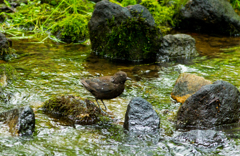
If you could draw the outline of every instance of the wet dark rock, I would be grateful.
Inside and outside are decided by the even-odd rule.
[[[8,110],[10,111],[0,113],[0,121],[3,122],[9,126],[9,131],[10,131],[12,135],[24,136],[28,136],[33,134],[35,127],[35,115],[31,107],[27,106],[23,108]]]
[[[150,103],[143,99],[139,97],[136,97],[132,99],[128,105],[127,110],[125,115],[124,128],[130,132],[139,133],[153,133],[157,131],[160,127],[160,119]]]
[[[211,130],[192,130],[190,131],[181,133],[181,134],[175,137],[174,137],[173,141],[182,143],[186,143],[187,142],[193,144],[194,146],[201,147],[210,148],[215,147],[215,148],[219,146],[225,145],[227,142],[227,138],[223,132]]]
[[[14,55],[13,51],[10,47],[12,46],[12,41],[6,38],[5,35],[0,32],[0,59],[3,60],[7,61],[13,57],[14,57]]]
[[[195,39],[190,36],[191,35],[181,34],[170,35],[163,36],[163,40],[162,42],[160,50],[159,48],[159,53],[157,54],[157,58],[160,62],[160,60],[165,60],[165,59],[170,57],[173,58],[186,58],[192,56],[197,56],[198,54],[195,44],[196,44]]]
[[[183,103],[192,95],[197,91],[203,86],[207,85],[212,84],[212,82],[203,78],[203,77],[198,76],[193,74],[187,73],[183,73],[181,74],[180,74],[176,82],[172,92],[171,95],[172,98],[178,102]]]
[[[106,1],[101,1],[96,4],[92,17],[88,24],[89,28],[90,38],[92,45],[92,50],[100,55],[111,58],[118,59],[128,60],[132,61],[137,60],[141,60],[156,59],[156,53],[160,46],[162,36],[160,30],[156,26],[153,18],[148,10],[144,7],[138,4],[137,5],[129,6],[124,8],[119,5]]]
[[[99,121],[99,117],[101,117],[100,109],[95,105],[92,101],[71,95],[64,95],[60,96],[57,96],[50,99],[45,102],[43,106],[43,111],[56,118],[68,119],[69,120],[74,124],[76,124],[89,125],[97,123]]]
[[[177,127],[180,128],[193,127],[200,128],[211,127],[224,124],[237,123],[239,120],[240,115],[239,111],[240,107],[240,94],[237,88],[231,84],[227,82],[223,81],[217,81],[212,84],[204,86],[194,94],[187,99],[184,103],[179,109],[177,115]]]
[[[240,16],[237,15],[228,0],[191,0],[186,4],[184,8],[181,9],[181,14],[183,18],[183,19],[180,24],[180,28],[182,29],[186,29],[201,32],[232,35],[233,34],[239,33],[240,29]]]
[[[4,22],[6,18],[4,14],[1,14],[0,17],[0,23]]]
[[[89,0],[96,3],[102,1],[100,0]]]

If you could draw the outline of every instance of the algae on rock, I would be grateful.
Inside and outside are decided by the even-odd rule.
[[[6,87],[8,83],[14,83],[16,79],[17,80],[18,78],[18,74],[15,68],[8,64],[0,64],[0,87]]]
[[[150,13],[145,7],[138,4],[136,5],[125,7],[106,1],[102,1],[97,3],[91,19],[89,22],[89,30],[90,38],[92,45],[92,50],[98,54],[111,58],[115,59],[130,60],[130,61],[137,60],[156,60],[156,53],[161,45],[162,35],[160,29],[156,25],[154,19]]]
[[[68,119],[70,120],[75,124],[90,125],[98,122],[102,116],[100,112],[100,110],[92,101],[71,95],[63,95],[61,96],[57,96],[50,99],[45,102],[43,106],[43,111],[53,116]]]

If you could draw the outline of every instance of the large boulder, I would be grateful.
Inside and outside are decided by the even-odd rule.
[[[182,29],[186,29],[201,32],[213,33],[222,34],[232,34],[239,33],[240,31],[240,16],[237,15],[231,5],[227,0],[190,0],[185,6],[185,7],[181,9],[181,13],[183,20],[181,20],[180,27]]]
[[[97,123],[99,120],[100,122],[99,117],[101,117],[100,109],[95,105],[92,101],[71,95],[64,95],[60,96],[57,96],[50,99],[45,102],[42,108],[44,112],[45,112],[52,116],[52,117],[61,118],[65,120],[66,119],[70,120],[73,124],[89,125]]]
[[[101,1],[96,4],[92,17],[88,24],[89,28],[90,38],[92,45],[92,50],[98,54],[108,57],[116,59],[132,60],[146,60],[151,59],[156,60],[156,53],[159,49],[162,37],[160,29],[155,26],[155,22],[152,16],[148,10],[144,6],[137,4],[138,5],[129,6],[124,8],[117,4],[106,1]]]
[[[226,144],[227,144],[227,138],[224,133],[220,131],[208,130],[190,130],[192,131],[184,132],[182,133],[175,137],[174,137],[173,141],[179,143],[186,143],[186,142],[190,143],[199,148],[215,148],[220,146],[220,147]]]
[[[150,103],[143,99],[139,97],[136,97],[132,99],[128,105],[127,110],[125,115],[124,128],[130,132],[139,133],[153,133],[157,131],[160,127],[160,119]]]
[[[195,44],[196,44],[195,39],[190,36],[191,35],[182,34],[178,34],[172,35],[171,34],[164,36],[163,39],[161,46],[160,50],[159,48],[159,52],[157,55],[157,59],[160,61],[170,57],[173,58],[187,58],[191,56],[195,56],[198,55]]]
[[[12,135],[19,136],[28,136],[33,134],[35,127],[35,115],[32,108],[28,106],[27,106],[23,108],[8,110],[10,111],[0,113],[0,121],[3,122],[9,126],[9,131],[10,131]]]
[[[227,82],[223,81],[217,81],[212,84],[204,86],[194,94],[188,98],[185,102],[179,109],[177,115],[177,127],[180,128],[192,127],[199,128],[211,127],[219,125],[226,124],[235,123],[239,121],[240,113],[239,114],[240,104],[240,94],[237,88],[231,84]]]
[[[171,97],[178,102],[183,103],[184,103],[186,99],[187,99],[197,91],[203,86],[207,85],[212,84],[212,82],[203,78],[203,77],[198,76],[193,74],[187,73],[184,73],[180,74],[176,82],[171,94]]]

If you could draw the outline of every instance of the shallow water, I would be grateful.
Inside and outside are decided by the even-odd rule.
[[[13,85],[8,86],[7,91],[13,93],[14,97],[7,103],[0,103],[0,110],[4,111],[14,108],[29,105],[34,109],[36,116],[36,129],[33,137],[27,138],[12,137],[7,131],[7,127],[1,124],[0,139],[0,154],[3,155],[142,155],[212,155],[216,154],[221,155],[240,155],[240,126],[237,124],[213,128],[224,132],[229,137],[225,145],[213,147],[197,147],[190,143],[174,143],[171,138],[182,132],[175,130],[174,123],[174,117],[180,104],[173,101],[170,96],[172,90],[175,82],[180,73],[187,72],[196,74],[212,81],[221,80],[228,81],[240,89],[240,83],[238,79],[240,72],[240,50],[223,51],[222,49],[240,45],[240,38],[222,37],[214,37],[206,35],[195,34],[191,34],[196,40],[196,46],[201,56],[190,59],[178,59],[170,62],[145,64],[143,63],[127,63],[112,61],[103,58],[99,58],[92,54],[89,46],[53,44],[49,43],[43,44],[32,44],[22,41],[13,41],[13,48],[17,51],[18,57],[8,63],[16,68],[21,78]],[[37,110],[43,102],[55,95],[64,94],[72,94],[94,100],[93,96],[81,86],[79,79],[109,75],[111,75],[120,70],[125,71],[133,81],[127,81],[124,93],[120,97],[110,100],[105,100],[105,103],[115,118],[113,123],[104,122],[97,125],[89,126],[84,126],[78,125],[74,128],[56,119],[50,117]],[[127,106],[130,100],[135,96],[139,96],[150,102],[161,118],[161,129],[158,135],[150,136],[139,136],[135,138],[129,138],[123,131],[122,126]]]

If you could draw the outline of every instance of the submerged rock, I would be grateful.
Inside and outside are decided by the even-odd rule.
[[[179,109],[177,115],[177,128],[193,127],[202,128],[207,127],[211,127],[219,125],[226,124],[235,123],[239,121],[240,113],[239,114],[240,104],[240,94],[237,88],[231,84],[227,82],[223,81],[217,81],[212,84],[204,86],[194,94],[188,98],[185,102]]]
[[[198,76],[193,74],[187,73],[183,73],[181,74],[180,74],[176,82],[172,92],[171,95],[172,98],[178,102],[183,103],[184,103],[186,99],[187,99],[197,91],[203,86],[210,84],[212,84],[212,82],[203,78],[203,77]]]
[[[90,38],[92,45],[92,50],[100,55],[105,56],[110,58],[128,60],[132,61],[137,60],[146,60],[151,59],[156,60],[156,53],[160,47],[161,42],[162,38],[161,31],[155,25],[154,19],[150,13],[145,7],[138,4],[126,7],[122,7],[119,5],[106,1],[101,1],[96,4],[94,11],[88,25],[89,27]]]
[[[3,122],[9,126],[9,131],[10,131],[12,135],[24,136],[28,136],[33,134],[35,127],[35,115],[31,107],[27,106],[23,108],[8,110],[10,111],[0,113],[0,121]]]
[[[160,119],[150,103],[143,99],[139,97],[136,97],[132,99],[128,105],[127,110],[125,115],[124,128],[130,132],[143,133],[149,133],[156,132],[160,127]]]
[[[213,33],[222,34],[226,34],[230,35],[235,34],[240,32],[240,16],[237,15],[228,0],[190,0],[185,6],[185,7],[181,9],[181,14],[183,18],[183,20],[181,20],[180,27],[182,29],[186,29],[201,32]]]
[[[101,115],[100,110],[92,101],[71,95],[65,95],[61,96],[57,96],[46,101],[42,107],[44,112],[48,113],[53,116],[68,119],[72,121],[75,124],[90,125],[98,122]]]
[[[191,35],[181,34],[170,35],[163,36],[163,40],[162,42],[160,50],[159,48],[159,53],[157,54],[157,58],[160,62],[162,59],[164,60],[169,57],[174,58],[186,58],[192,56],[197,56],[198,54],[195,44],[196,44],[195,39],[190,36]]]
[[[176,142],[180,142],[183,143],[188,142],[194,145],[194,146],[201,147],[206,147],[210,148],[224,145],[225,143],[226,145],[227,138],[224,134],[224,133],[218,131],[210,130],[190,130],[192,131],[185,132],[173,138],[175,139],[172,139]]]

